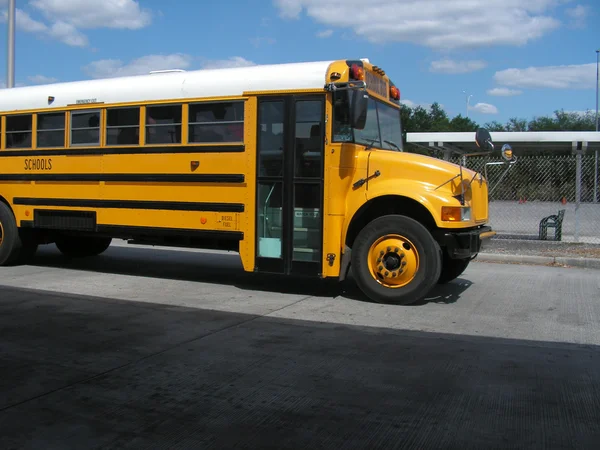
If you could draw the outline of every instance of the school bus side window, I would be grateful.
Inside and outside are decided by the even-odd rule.
[[[62,147],[65,145],[65,112],[59,112],[57,113],[48,113],[38,114],[37,119],[37,148]]]
[[[243,102],[229,102],[227,103],[211,103],[191,104],[189,108],[189,142],[199,143],[230,142],[242,142],[244,129],[244,107]]]
[[[6,148],[31,148],[32,144],[32,114],[25,115],[7,116],[6,119]]]
[[[139,133],[140,111],[139,107],[132,108],[113,108],[107,110],[106,145],[112,146],[115,145],[139,145]]]
[[[181,143],[182,104],[177,105],[157,106],[148,106],[146,109],[146,144],[172,144]]]
[[[73,111],[71,114],[71,145],[99,145],[100,141],[100,111],[95,110],[93,111]]]

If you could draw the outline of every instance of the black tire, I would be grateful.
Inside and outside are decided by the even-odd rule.
[[[15,259],[14,263],[19,264],[27,264],[32,260],[36,253],[39,246],[37,236],[35,230],[19,228],[19,233],[21,241],[21,248],[16,258]]]
[[[407,305],[417,302],[425,297],[437,282],[441,274],[442,262],[442,256],[440,247],[431,234],[423,225],[411,218],[399,215],[388,215],[376,219],[366,225],[356,238],[352,251],[352,263],[354,277],[359,288],[372,300],[381,303]],[[395,242],[391,240],[385,240],[378,244],[379,239],[394,235],[399,235],[413,245],[406,247],[386,247],[386,242]],[[369,259],[379,265],[379,256],[383,250],[378,253],[373,251],[380,248],[379,245],[383,245],[388,253],[382,256],[385,261],[377,269],[384,267],[380,274],[373,273],[369,267]],[[392,284],[406,282],[403,286],[396,287],[388,287]],[[411,264],[410,258],[418,258],[418,263]],[[406,260],[407,266],[402,265],[396,268],[399,260],[403,265]],[[388,265],[390,258],[394,264]],[[401,276],[408,279],[400,281]],[[406,274],[402,272],[406,266]]]
[[[35,234],[33,230],[25,229],[18,229],[16,220],[12,211],[6,204],[0,202],[0,266],[5,266],[26,263],[35,255],[38,245]]]
[[[61,236],[56,239],[55,244],[61,253],[66,256],[72,258],[77,258],[97,256],[107,250],[112,242],[112,238],[97,236]]]
[[[4,203],[0,202],[0,266],[6,266],[15,263],[21,250],[22,244],[15,217],[10,208]]]
[[[471,260],[469,258],[465,259],[453,259],[448,256],[446,252],[444,252],[443,263],[441,274],[437,284],[445,284],[455,279],[461,275],[465,271],[469,264]]]

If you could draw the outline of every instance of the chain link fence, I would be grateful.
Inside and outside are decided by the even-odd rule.
[[[595,154],[589,155],[534,155],[520,156],[515,164],[510,165],[504,164],[487,165],[487,175],[490,191],[490,224],[497,233],[499,238],[540,239],[540,224],[544,218],[555,215],[559,216],[559,211],[564,210],[562,218],[562,241],[595,244],[600,244],[600,192],[598,186],[598,160]],[[466,167],[486,174],[486,164],[500,162],[498,156],[466,158]],[[555,236],[555,228],[548,228],[547,239],[553,240]],[[462,161],[462,157],[452,157],[451,161],[457,163]]]

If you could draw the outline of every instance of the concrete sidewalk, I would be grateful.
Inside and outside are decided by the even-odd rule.
[[[494,238],[485,242],[483,247],[476,260],[483,262],[491,262],[525,264],[578,267],[592,269],[600,269],[600,245],[579,243],[512,239]]]

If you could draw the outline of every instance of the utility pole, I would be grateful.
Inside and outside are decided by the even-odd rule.
[[[15,76],[15,36],[16,14],[16,0],[9,0],[8,17],[8,36],[7,43],[8,41],[7,62],[7,88],[14,88]]]

